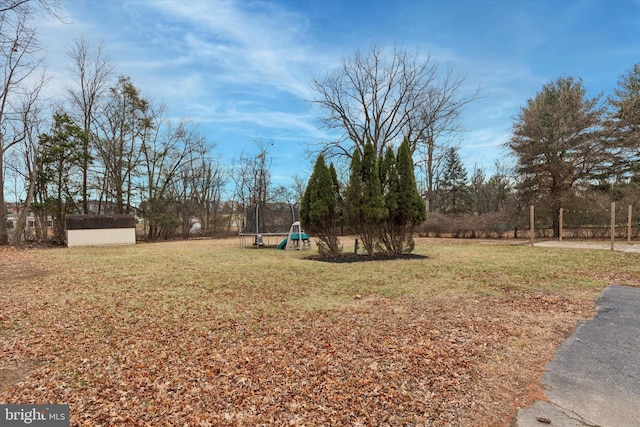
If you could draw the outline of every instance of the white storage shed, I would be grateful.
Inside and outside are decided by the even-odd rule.
[[[68,247],[81,246],[122,245],[131,245],[136,243],[136,218],[132,215],[67,215],[65,220],[66,226],[66,239]]]

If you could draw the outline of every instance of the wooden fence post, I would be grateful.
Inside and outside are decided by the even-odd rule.
[[[563,235],[563,215],[564,209],[562,208],[560,208],[559,215],[559,241],[562,241]]]
[[[534,205],[530,205],[530,245],[534,247],[535,237],[535,229],[534,222],[535,218],[534,209]]]
[[[611,237],[611,248],[612,252],[614,250],[615,232],[615,202],[612,202],[611,205],[611,233],[610,231]]]
[[[632,226],[632,205],[628,205],[628,210],[627,229],[627,240],[629,244],[631,242]]]

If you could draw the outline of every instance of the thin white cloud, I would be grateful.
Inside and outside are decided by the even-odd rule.
[[[611,89],[619,75],[634,64],[640,48],[636,38],[640,0],[634,3],[593,1],[571,3],[523,2],[438,2],[426,5],[419,2],[373,2],[365,9],[348,2],[293,2],[234,0],[108,0],[73,0],[63,3],[68,24],[49,19],[38,27],[49,52],[49,70],[53,78],[46,95],[60,98],[63,86],[73,84],[66,52],[75,38],[82,35],[90,42],[104,40],[105,52],[112,60],[116,75],[128,75],[147,97],[166,103],[172,116],[193,118],[211,140],[230,145],[229,151],[254,138],[274,139],[301,146],[327,138],[326,129],[318,128],[317,111],[302,101],[313,97],[311,78],[321,76],[358,48],[366,51],[374,43],[391,48],[395,44],[431,55],[444,71],[449,64],[467,78],[462,90],[470,94],[479,87],[481,98],[465,107],[462,116],[462,147],[469,147],[469,159],[480,153],[491,163],[500,152],[499,148],[508,138],[517,110],[545,83],[567,73],[581,78],[596,91]]]
[[[242,84],[258,84],[267,89],[273,89],[289,93],[302,98],[310,97],[310,78],[313,72],[317,72],[318,66],[329,61],[321,55],[311,53],[315,50],[305,41],[308,37],[305,23],[307,18],[268,3],[253,3],[230,1],[161,2],[149,1],[146,5],[162,14],[180,22],[188,30],[181,36],[184,49],[190,53],[193,62],[208,65],[219,73],[216,77],[229,83]]]

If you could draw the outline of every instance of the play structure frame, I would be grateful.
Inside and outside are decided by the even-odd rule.
[[[310,248],[310,239],[308,235],[302,230],[301,225],[299,221],[295,221],[291,226],[288,234],[286,239],[285,239],[277,245],[278,249],[295,250],[299,250],[306,249]]]
[[[294,250],[298,250],[310,248],[310,238],[302,229],[300,221],[294,221],[290,227],[288,232],[259,232],[259,207],[256,205],[255,218],[255,222],[256,232],[238,232],[241,248],[255,247],[258,248],[268,246],[275,246],[279,249]],[[281,238],[279,237],[286,237],[276,245],[271,242],[272,237]]]

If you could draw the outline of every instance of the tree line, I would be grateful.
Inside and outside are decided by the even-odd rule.
[[[20,245],[29,212],[35,214],[36,240],[48,239],[47,229],[53,227],[53,241],[64,242],[64,218],[66,214],[136,214],[144,219],[147,238],[153,239],[189,233],[191,217],[197,216],[207,230],[219,222],[224,190],[229,178],[215,156],[215,146],[199,133],[197,125],[186,120],[174,120],[167,117],[167,107],[143,94],[129,76],[118,76],[106,58],[102,44],[92,44],[80,37],[68,51],[69,66],[73,74],[73,82],[65,88],[65,100],[49,106],[40,94],[49,80],[44,71],[43,50],[39,42],[35,19],[43,14],[59,19],[56,14],[60,4],[57,0],[0,0],[0,51],[2,86],[0,105],[0,183],[0,244],[8,243],[11,231],[15,245]],[[17,224],[8,224],[6,195],[12,191],[18,215]]]
[[[422,231],[458,235],[503,235],[508,229],[528,228],[528,207],[534,204],[540,216],[548,218],[554,236],[558,236],[560,209],[605,209],[612,200],[638,205],[640,138],[640,65],[636,64],[619,78],[617,87],[611,95],[589,97],[581,78],[562,76],[547,84],[522,106],[514,120],[511,138],[503,144],[508,150],[507,157],[497,162],[491,176],[476,165],[470,177],[460,158],[456,137],[459,132],[458,121],[462,109],[477,98],[478,91],[468,94],[460,93],[464,76],[458,76],[449,67],[443,72],[431,58],[396,48],[391,53],[375,47],[367,54],[358,51],[325,77],[313,82],[318,96],[314,101],[322,108],[325,126],[339,130],[337,140],[323,143],[320,148],[327,155],[338,160],[362,155],[365,145],[371,141],[377,162],[381,163],[385,148],[398,145],[401,139],[408,141],[415,169],[422,177],[421,192],[427,202],[430,217]]]
[[[560,209],[579,199],[595,202],[604,195],[615,201],[625,200],[630,204],[637,199],[640,145],[640,64],[636,64],[619,78],[617,87],[610,96],[599,95],[590,98],[581,80],[566,75],[544,85],[540,91],[522,107],[514,123],[512,139],[505,145],[512,151],[516,159],[515,173],[517,178],[516,187],[523,202],[539,205],[548,211],[551,217],[554,236],[558,236]]]
[[[493,236],[503,234],[508,230],[517,232],[518,227],[526,229],[529,223],[528,214],[530,205],[535,205],[537,218],[541,218],[541,233],[549,229],[553,237],[559,237],[561,210],[580,213],[573,216],[574,226],[595,226],[605,224],[610,216],[607,212],[612,201],[621,206],[640,205],[640,168],[638,163],[640,152],[640,64],[635,64],[619,77],[616,87],[610,95],[599,94],[590,98],[582,79],[569,76],[562,76],[546,84],[521,107],[513,123],[511,138],[504,145],[509,151],[507,161],[513,161],[512,167],[498,161],[494,174],[489,178],[477,167],[470,176],[459,158],[456,147],[448,147],[444,157],[444,167],[438,186],[438,198],[435,210],[431,216],[426,232],[471,236],[482,234]]]
[[[380,246],[391,252],[409,251],[412,242],[407,233],[425,225],[418,213],[399,201],[402,190],[420,197],[428,212],[427,226],[438,233],[457,221],[459,230],[485,228],[499,233],[510,227],[517,227],[530,204],[552,219],[552,229],[557,233],[559,209],[586,203],[606,206],[605,200],[636,201],[640,179],[637,162],[640,151],[640,65],[634,65],[620,80],[612,95],[589,97],[581,79],[566,75],[548,83],[522,106],[514,121],[506,159],[497,162],[491,176],[479,166],[468,172],[460,159],[460,117],[465,107],[479,98],[479,90],[464,91],[466,76],[424,54],[396,46],[386,49],[375,46],[365,51],[357,49],[337,67],[311,82],[315,96],[309,100],[319,110],[319,119],[335,138],[308,145],[308,155],[325,163],[341,210],[328,224],[344,229],[346,223],[359,234],[367,253]],[[38,217],[37,238],[46,239],[47,219],[53,218],[54,241],[64,241],[64,216],[69,213],[137,214],[143,220],[147,239],[188,235],[193,217],[198,217],[205,233],[228,232],[246,207],[280,203],[311,212],[306,198],[317,177],[307,182],[297,175],[289,187],[274,185],[271,179],[271,142],[256,140],[254,152],[243,152],[229,165],[221,165],[213,144],[198,131],[197,123],[167,118],[167,107],[142,93],[130,77],[118,75],[105,57],[103,46],[79,38],[67,53],[74,80],[65,90],[65,101],[49,106],[40,94],[48,82],[34,18],[43,14],[56,17],[58,0],[0,0],[0,53],[2,86],[0,101],[0,245],[9,242],[6,195],[14,188],[26,189],[12,194],[21,209],[13,235],[20,236],[30,210]],[[416,187],[400,180],[408,177],[407,158]],[[335,243],[327,237],[326,249],[333,253]],[[308,216],[309,227],[317,227]],[[315,230],[329,237],[329,231]]]

